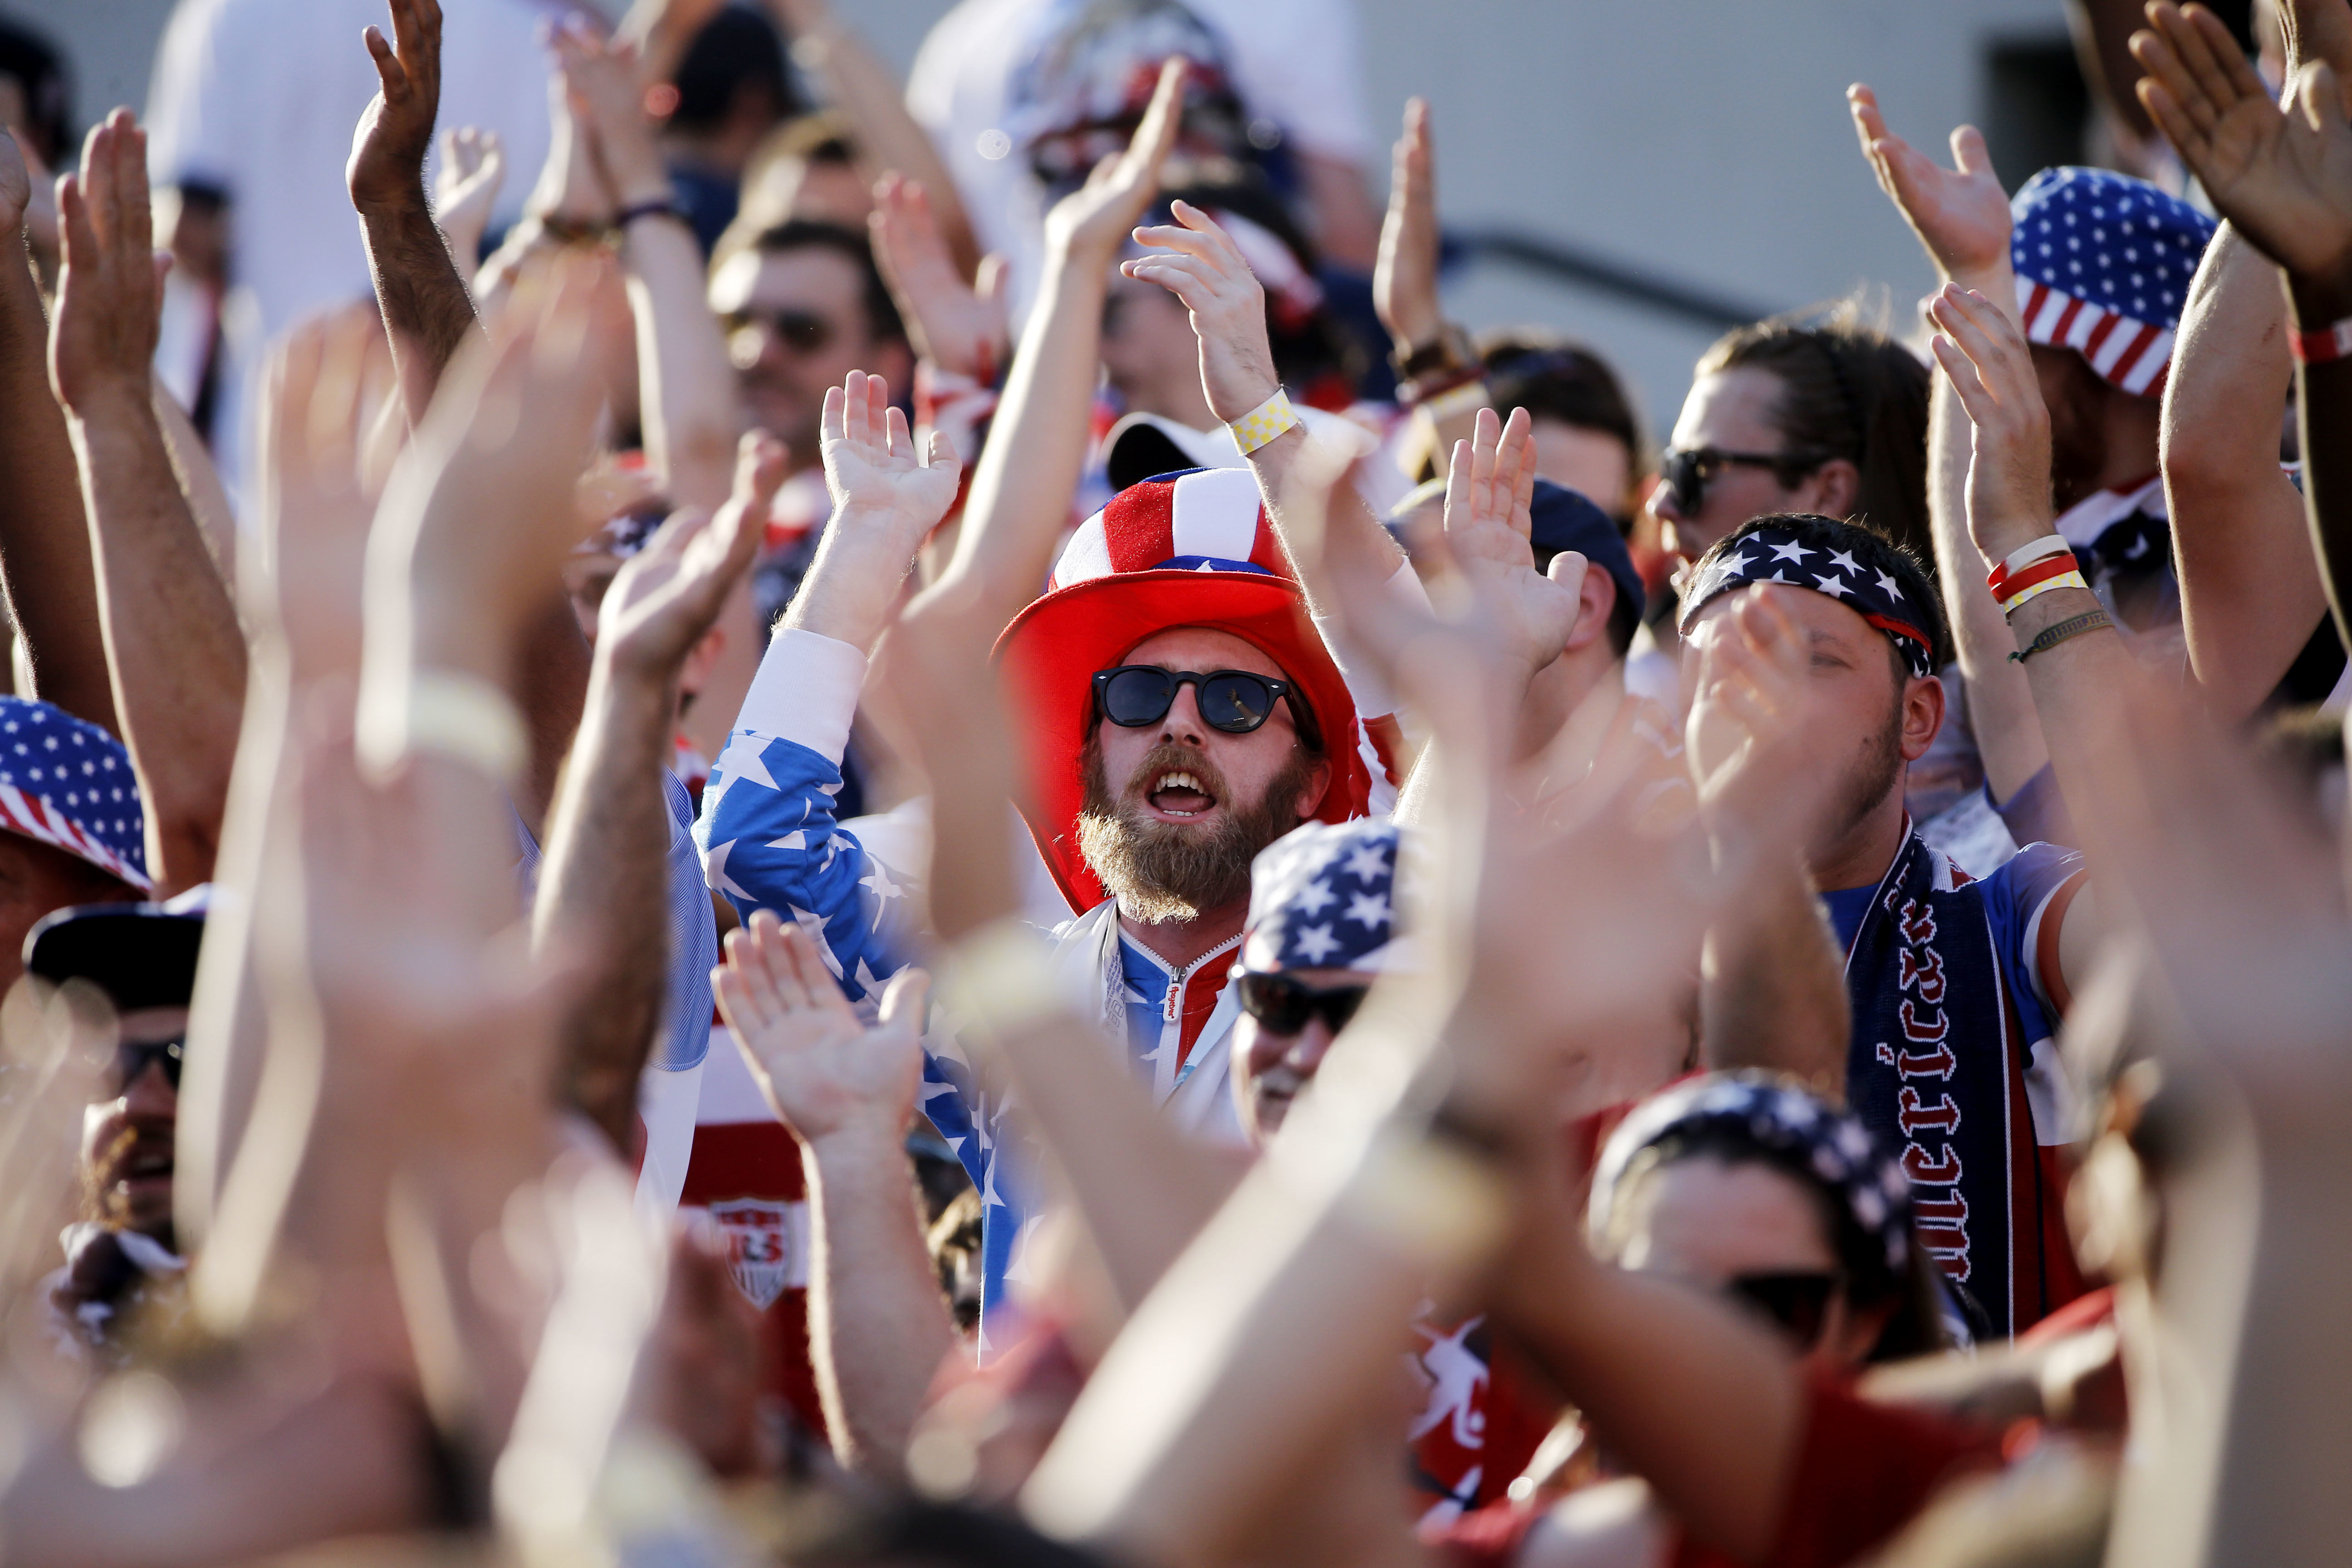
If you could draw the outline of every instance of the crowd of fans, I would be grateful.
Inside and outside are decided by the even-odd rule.
[[[823,0],[644,0],[618,27],[545,0],[185,1],[164,43],[149,124],[119,109],[74,143],[55,54],[1,35],[0,571],[14,641],[0,750],[0,1562],[130,1567],[263,1561],[941,1564],[2161,1564],[2331,1562],[2351,1539],[2352,1367],[2335,1321],[2352,1181],[2352,860],[2342,739],[2351,627],[2352,3],[2278,0],[2239,34],[2200,5],[2096,6],[2095,58],[2156,180],[2090,166],[1997,173],[1969,126],[1946,165],[1892,132],[1870,88],[1847,94],[1863,157],[1940,277],[1907,340],[1849,301],[1738,327],[1706,351],[1662,451],[1599,354],[1540,330],[1472,337],[1442,309],[1436,128],[1410,103],[1378,212],[1346,0],[962,0],[900,85]]]

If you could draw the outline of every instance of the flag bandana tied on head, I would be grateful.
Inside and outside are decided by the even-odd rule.
[[[2216,229],[2215,221],[2148,183],[2095,168],[2057,167],[2038,173],[2013,198],[2011,253],[2020,316],[2032,343],[2074,348],[2101,377],[2126,392],[2153,398],[2160,394],[2179,320],[2193,275]]]
[[[144,865],[143,808],[128,752],[114,736],[49,704],[15,696],[0,696],[0,827],[42,842],[86,861],[143,891],[152,885]]]
[[[1773,583],[1808,588],[1840,600],[1888,637],[1902,654],[1912,676],[1927,677],[1934,673],[1932,640],[1925,628],[1933,624],[1901,582],[1883,571],[1864,568],[1848,551],[1831,551],[1802,538],[1792,530],[1767,525],[1738,537],[1707,563],[1684,597],[1678,628],[1686,636],[1705,605],[1729,590],[1752,584]]]
[[[1242,968],[1259,973],[1313,967],[1377,973],[1411,967],[1410,948],[1395,934],[1398,858],[1403,848],[1401,829],[1391,820],[1360,819],[1340,825],[1307,823],[1260,852],[1253,864],[1251,902],[1239,958]]]

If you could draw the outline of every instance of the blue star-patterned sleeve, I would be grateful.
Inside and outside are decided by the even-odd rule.
[[[1987,914],[1992,929],[1997,958],[2017,1006],[2026,1048],[2054,1036],[2059,1021],[2046,1001],[2050,994],[2048,960],[2054,952],[2058,931],[2052,920],[2057,896],[2086,868],[2082,853],[2046,843],[2027,844],[1985,879]]]
[[[743,918],[762,908],[807,931],[851,1001],[866,1001],[900,965],[907,944],[898,921],[905,905],[902,883],[838,825],[834,802],[843,782],[840,768],[866,662],[863,654],[845,644],[808,632],[785,630],[772,642],[724,752],[713,764],[695,833],[709,887],[727,898]]]

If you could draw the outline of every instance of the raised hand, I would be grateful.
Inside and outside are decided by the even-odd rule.
[[[437,221],[462,273],[469,277],[480,262],[480,244],[506,170],[502,143],[496,132],[467,126],[442,132],[439,141],[441,160],[435,184],[434,200]]]
[[[2344,111],[2352,115],[2352,6],[2344,0],[2287,0],[2272,7],[2283,29],[2287,73],[2291,77],[2310,63],[2324,61],[2331,68],[2348,96]]]
[[[395,41],[389,43],[373,25],[365,29],[364,39],[379,75],[380,89],[364,110],[355,133],[345,176],[354,205],[362,212],[423,202],[423,173],[437,113],[441,76],[441,13],[438,0],[388,0]]]
[[[1440,237],[1435,201],[1430,110],[1425,100],[1413,97],[1406,105],[1402,133],[1393,149],[1391,195],[1382,226],[1373,283],[1375,310],[1402,354],[1433,342],[1444,330],[1438,293]]]
[[[297,325],[279,344],[269,363],[261,422],[262,548],[244,574],[249,619],[282,638],[298,679],[356,671],[360,658],[360,605],[366,542],[377,496],[363,476],[372,404],[388,404],[392,373],[389,347],[373,310],[362,304]]]
[[[1191,64],[1180,57],[1165,61],[1154,94],[1127,151],[1100,162],[1079,190],[1059,200],[1046,216],[1045,230],[1049,251],[1093,265],[1107,266],[1156,195],[1160,169],[1181,129],[1184,84]]]
[[[1227,423],[1245,416],[1279,389],[1266,328],[1263,289],[1232,238],[1205,213],[1179,200],[1171,209],[1177,224],[1134,230],[1134,238],[1155,253],[1122,262],[1125,276],[1165,287],[1187,306],[1199,342],[1203,387],[1213,414]]]
[[[1995,174],[1981,133],[1972,126],[1960,126],[1950,134],[1955,168],[1947,170],[1888,131],[1873,89],[1858,83],[1848,89],[1849,105],[1864,156],[1884,190],[1894,201],[1927,250],[1943,279],[1973,283],[2006,267],[2011,226],[2008,200]]]
[[[2159,0],[2147,12],[2153,30],[2134,34],[2131,51],[2148,72],[2136,86],[2143,104],[2211,197],[2216,208],[2267,256],[2300,277],[2334,281],[2342,278],[2352,260],[2352,133],[2342,110],[2343,86],[2327,60],[2315,59],[2297,74],[2293,109],[2277,106],[2219,18],[2200,5],[2181,8]]]
[[[932,216],[929,197],[920,183],[893,172],[883,174],[874,189],[875,208],[868,221],[875,256],[920,356],[945,370],[985,379],[1004,363],[1010,336],[1006,293],[1010,273],[1003,258],[992,254],[982,258],[975,282],[968,284],[961,274]]]
[[[2010,316],[1981,294],[1948,283],[1929,302],[1929,315],[1941,331],[1931,345],[1937,361],[1950,380],[1975,428],[1966,489],[1968,520],[1971,538],[1989,567],[2048,531],[2052,512],[2049,418],[2028,345]]]
[[[1446,545],[1478,600],[1481,615],[1513,664],[1531,675],[1557,658],[1579,619],[1580,582],[1588,563],[1578,552],[1563,552],[1553,560],[1549,575],[1535,569],[1531,542],[1531,502],[1537,467],[1528,415],[1517,409],[1506,424],[1490,409],[1479,410],[1472,440],[1455,443],[1449,469],[1444,513]]]
[[[844,1132],[899,1138],[913,1110],[923,1061],[920,1037],[929,979],[912,968],[894,977],[881,1001],[878,1023],[870,1028],[860,1021],[804,930],[783,927],[773,913],[762,909],[725,941],[726,962],[711,973],[715,997],[772,1109],[798,1136],[814,1146]]]
[[[870,517],[888,516],[912,531],[917,542],[942,519],[954,496],[961,472],[942,437],[934,435],[926,452],[919,453],[903,412],[890,405],[885,379],[852,371],[841,389],[827,389],[821,422],[821,444],[826,483],[836,514],[856,513]]]
[[[671,185],[645,110],[635,53],[627,44],[607,43],[576,18],[552,30],[550,42],[556,55],[558,71],[576,122],[586,130],[586,152],[607,196],[617,208],[667,196]]]
[[[709,629],[758,549],[767,512],[785,475],[786,455],[782,444],[756,431],[742,437],[732,496],[714,517],[684,510],[667,520],[642,551],[623,565],[607,590],[598,612],[598,657],[664,680],[673,678],[690,649]]]
[[[1801,798],[1806,806],[1822,803],[1810,797],[1834,779],[1803,746],[1803,711],[1811,700],[1809,649],[1782,597],[1793,589],[1761,583],[1737,595],[1721,634],[1707,638],[1697,651],[1701,666],[1685,735],[1699,805],[1712,826],[1745,836],[1744,841],[1801,841],[1811,826],[1809,812],[1790,809]]]
[[[146,165],[146,137],[128,110],[118,110],[86,139],[80,173],[64,177],[58,187],[65,247],[49,348],[52,387],[67,409],[79,415],[101,399],[131,400],[143,409],[149,398],[158,332],[162,287],[161,266],[154,253]]]

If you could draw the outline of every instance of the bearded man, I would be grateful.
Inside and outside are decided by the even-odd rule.
[[[1230,976],[1248,904],[1252,859],[1302,821],[1344,821],[1364,811],[1379,754],[1366,742],[1348,685],[1309,619],[1250,471],[1197,470],[1130,486],[1072,535],[1045,594],[1013,617],[996,647],[1035,784],[1027,826],[1074,917],[1054,930],[1055,963],[1074,994],[1100,998],[1100,1016],[1168,1116],[1202,1139],[1239,1147],[1244,1142],[1230,1082],[1238,1000]],[[954,497],[954,466],[942,451],[918,464],[897,411],[882,412],[860,376],[844,416],[829,403],[824,461],[836,511],[824,545],[772,643],[707,790],[698,831],[709,882],[747,918],[765,907],[813,933],[852,1000],[862,1000],[905,961],[908,852],[887,867],[834,816],[834,794],[868,652],[887,620],[913,552]],[[923,1106],[984,1193],[982,1348],[1023,1216],[1018,1172],[1000,1165],[1002,1099],[972,1074],[952,1040],[929,1039]]]

